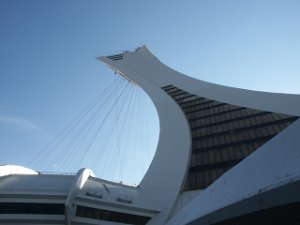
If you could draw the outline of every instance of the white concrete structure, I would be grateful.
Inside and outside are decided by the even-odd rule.
[[[251,217],[266,223],[266,212],[275,214],[278,207],[289,207],[290,212],[299,206],[300,194],[299,190],[300,178],[300,120],[300,95],[275,94],[251,91],[217,85],[193,79],[171,69],[163,64],[144,46],[133,52],[126,52],[116,55],[98,58],[119,74],[138,85],[149,95],[157,109],[160,126],[159,140],[155,156],[141,183],[136,188],[95,178],[89,169],[81,169],[75,176],[34,174],[26,175],[5,173],[0,179],[0,223],[57,224],[219,224],[230,224],[230,221],[238,218],[240,222]],[[291,212],[289,218],[292,225],[295,219]],[[288,219],[282,215],[277,221]]]
[[[13,165],[3,165],[1,166],[0,167],[0,176],[10,175],[15,174],[39,174],[35,171],[21,166]]]

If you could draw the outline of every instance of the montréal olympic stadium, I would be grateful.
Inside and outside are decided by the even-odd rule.
[[[90,169],[81,169],[74,175],[45,174],[19,166],[4,165],[0,167],[0,224],[57,224],[80,225],[102,224],[113,225],[121,224],[150,225],[197,225],[272,225],[277,224],[300,225],[300,95],[295,95],[252,91],[219,85],[195,79],[182,74],[164,65],[144,46],[132,51],[126,51],[120,54],[97,58],[119,75],[136,84],[147,93],[157,110],[160,130],[157,148],[151,164],[140,184],[133,186],[108,181],[94,176]]]

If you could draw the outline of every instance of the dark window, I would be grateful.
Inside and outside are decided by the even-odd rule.
[[[117,212],[101,209],[94,208],[82,206],[78,205],[77,208],[76,212],[76,216],[81,217],[95,219],[108,221],[124,223],[138,225],[143,225],[147,223],[151,218],[151,217],[129,214],[125,213]]]
[[[169,85],[162,88],[174,99],[184,112],[189,123],[192,135],[192,154],[189,173],[184,189],[189,190],[205,188],[215,181],[216,177],[220,176],[237,163],[246,157],[257,149],[262,145],[295,121],[298,117],[246,108],[217,101],[192,94],[178,88],[173,85]],[[198,173],[196,175],[190,173]]]
[[[63,215],[65,212],[64,204],[56,204],[36,203],[2,203],[4,202],[0,203],[0,214],[40,214],[59,215]]]

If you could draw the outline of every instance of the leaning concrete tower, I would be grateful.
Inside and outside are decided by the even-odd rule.
[[[115,183],[94,177],[92,171],[85,169],[79,170],[76,175],[53,175],[38,173],[17,167],[1,167],[0,180],[0,223],[27,224],[72,224],[76,225],[105,224],[117,224],[156,225],[211,224],[218,225],[241,224],[299,224],[300,219],[298,213],[300,206],[300,120],[300,95],[278,94],[252,91],[218,85],[194,79],[171,69],[159,61],[144,45],[132,52],[126,51],[120,54],[98,57],[101,61],[108,65],[115,72],[141,87],[150,97],[158,112],[160,131],[158,145],[152,162],[141,183],[136,187]]]

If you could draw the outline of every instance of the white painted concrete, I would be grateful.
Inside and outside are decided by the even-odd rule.
[[[31,169],[25,167],[14,165],[3,165],[1,166],[0,167],[0,177],[3,176],[17,174],[37,174],[39,173]]]

